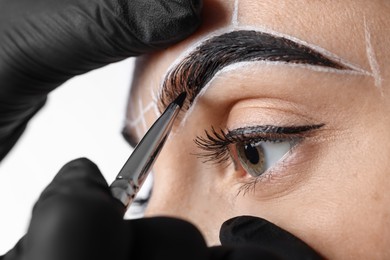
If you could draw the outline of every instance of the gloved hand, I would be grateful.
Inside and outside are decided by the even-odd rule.
[[[247,246],[251,245],[256,246],[259,250],[263,250],[267,252],[274,253],[277,257],[277,259],[294,259],[301,260],[308,259],[306,260],[323,259],[322,257],[305,243],[290,233],[280,228],[267,220],[252,216],[241,216],[239,217],[233,218],[223,223],[220,232],[220,240],[222,245],[227,246],[238,246],[243,245]]]
[[[192,225],[182,220],[170,218],[147,218],[135,220],[123,220],[124,206],[112,197],[108,186],[97,167],[87,159],[79,159],[69,163],[63,167],[48,187],[44,190],[34,208],[30,225],[27,233],[12,250],[0,258],[2,260],[84,260],[88,259],[99,260],[152,260],[159,259],[182,260],[235,260],[284,259],[285,254],[279,254],[279,250],[286,252],[291,249],[295,256],[304,256],[298,259],[315,259],[305,257],[308,250],[300,251],[306,254],[299,255],[288,244],[286,250],[276,247],[278,241],[274,240],[271,247],[247,244],[234,244],[208,248],[198,230]],[[268,237],[268,229],[266,225],[261,231],[266,233]],[[283,238],[284,234],[280,229],[278,238]],[[229,233],[234,237],[243,235],[239,233]],[[277,230],[273,226],[270,230]]]
[[[0,0],[0,160],[4,157],[22,133],[28,121],[44,104],[48,93],[72,77],[131,56],[135,56],[157,50],[179,41],[191,34],[200,25],[200,11],[202,4],[202,0],[16,0]]]

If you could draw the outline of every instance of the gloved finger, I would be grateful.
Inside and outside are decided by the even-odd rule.
[[[196,227],[186,221],[174,218],[162,217],[154,217],[127,221],[127,225],[131,227],[133,238],[133,249],[129,259],[146,259],[150,260],[165,259],[205,260],[209,259],[209,252],[205,242],[202,236]]]
[[[194,32],[199,26],[201,22],[201,16],[202,0],[163,0],[155,1],[135,0],[131,1],[125,0],[117,0],[118,7],[115,7],[119,20],[123,21],[126,25],[133,38],[140,40],[145,47],[140,47],[136,48],[136,54],[142,51],[147,51],[165,48],[185,38]]]
[[[211,260],[259,260],[263,259],[270,260],[286,260],[277,250],[276,252],[271,249],[265,247],[250,245],[242,245],[240,246],[215,246],[210,248]]]
[[[202,5],[202,0],[69,0],[65,1],[39,0],[32,2],[28,0],[5,0],[0,2],[0,47],[0,57],[1,79],[8,79],[12,82],[20,80],[25,85],[27,79],[34,85],[41,83],[37,91],[48,93],[51,89],[43,85],[57,86],[71,77],[119,60],[164,48],[183,39],[195,31],[200,24],[200,12]],[[3,80],[8,85],[16,85]]]
[[[0,89],[0,160],[4,157],[22,133],[28,121],[43,105],[48,93],[72,77],[120,60],[164,48],[183,39],[195,31],[200,24],[200,12],[203,0],[45,0],[1,0],[0,5],[0,80],[1,84]]]
[[[0,152],[0,161],[2,160],[15,144],[22,134],[27,126],[27,122],[43,107],[46,102],[46,97],[40,100],[37,100],[35,106],[14,107],[13,108],[14,104],[8,105],[1,97],[1,87],[0,90]],[[24,110],[22,113],[17,110]]]
[[[267,220],[261,218],[250,216],[241,216],[230,219],[222,224],[220,232],[220,240],[223,245],[229,245],[233,246],[242,245],[255,245],[277,253],[285,259],[322,259],[322,257],[304,242],[290,233],[280,228]]]
[[[108,186],[96,165],[86,159],[79,159],[71,162],[63,167],[51,183],[44,191],[34,207],[33,214],[27,235],[23,241],[23,254],[28,256],[32,259],[38,259],[45,260],[54,259],[58,260],[67,259],[79,260],[84,259],[110,259],[110,256],[120,254],[125,255],[125,246],[130,243],[131,236],[124,240],[119,238],[124,237],[123,206],[111,196]],[[100,247],[108,250],[95,250]]]

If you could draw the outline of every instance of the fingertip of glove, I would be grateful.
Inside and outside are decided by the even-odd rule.
[[[241,244],[254,243],[259,244],[264,243],[268,243],[269,241],[276,240],[280,242],[289,242],[287,243],[297,242],[304,243],[289,232],[266,220],[258,217],[250,216],[240,216],[230,219],[222,224],[220,232],[220,239],[223,244]]]
[[[156,49],[162,49],[187,37],[195,31],[201,25],[201,12],[203,4],[203,0],[163,0],[155,1],[133,0],[130,6],[127,0],[117,0],[121,10],[119,15],[128,25],[134,36],[140,40],[147,48]]]
[[[189,0],[193,10],[195,14],[197,14],[199,17],[203,6],[203,1],[201,0]]]
[[[288,256],[289,254],[301,256],[305,256],[305,259],[324,259],[304,242],[289,232],[266,220],[258,217],[250,216],[240,216],[228,220],[222,224],[220,232],[220,240],[223,245],[254,245],[261,246],[271,252],[277,252],[279,248],[279,254],[282,256]]]
[[[167,26],[168,27],[164,27],[164,38],[151,43],[158,44],[162,46],[173,43],[177,42],[184,39],[193,33],[198,29],[201,24],[201,13],[203,6],[203,0],[177,0],[175,1],[170,1],[172,6],[171,9],[167,8],[165,21]]]
[[[223,244],[240,243],[246,242],[255,236],[258,231],[264,234],[264,231],[269,232],[270,227],[269,224],[271,223],[263,219],[251,216],[242,216],[238,217],[232,218],[223,223],[220,230],[220,239]]]
[[[96,164],[90,160],[86,158],[79,158],[69,162],[62,167],[59,172],[54,179],[54,182],[60,180],[65,180],[63,179],[72,180],[76,179],[81,180],[87,180],[91,181],[92,180],[98,182],[96,183],[107,185],[105,180]]]
[[[137,230],[139,230],[135,232],[141,237],[145,234],[147,240],[152,238],[159,239],[159,235],[164,235],[160,238],[166,236],[173,239],[172,241],[177,240],[176,242],[182,242],[185,240],[191,241],[197,244],[201,244],[206,246],[204,239],[199,230],[191,223],[181,219],[170,217],[164,217],[155,217],[139,219],[134,220],[135,225]],[[150,229],[151,233],[154,229],[156,231],[152,237],[149,232],[144,232],[149,229]]]
[[[81,158],[75,159],[71,161],[64,165],[60,171],[60,172],[64,171],[68,171],[70,170],[75,171],[79,171],[83,172],[88,171],[99,171],[97,165],[87,158],[83,157]]]
[[[254,260],[263,259],[272,260],[276,260],[287,259],[280,256],[277,252],[273,252],[265,248],[255,246],[251,246],[245,245],[247,246],[237,246],[233,247],[225,246],[218,246],[210,247],[210,255],[211,255],[210,259],[217,260]]]
[[[203,0],[186,0],[188,1],[190,6],[191,6],[192,11],[191,16],[193,16],[194,22],[194,29],[198,28],[200,26],[201,22],[201,15],[203,7]]]
[[[81,157],[73,160],[67,163],[66,165],[73,167],[93,167],[97,168],[96,164],[92,162],[92,161],[85,157]]]
[[[135,248],[142,249],[134,252],[134,259],[199,259],[207,259],[208,249],[205,241],[199,230],[192,224],[186,221],[180,219],[168,217],[153,217],[134,220],[130,222],[132,226],[135,239]],[[153,250],[147,250],[144,246],[153,245]]]

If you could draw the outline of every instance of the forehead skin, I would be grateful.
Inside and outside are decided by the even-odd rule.
[[[330,144],[320,155],[321,159],[313,168],[313,177],[292,195],[271,200],[254,199],[249,195],[241,197],[230,196],[224,185],[229,182],[224,179],[211,179],[212,170],[202,165],[192,156],[186,156],[193,146],[192,139],[205,128],[189,123],[171,136],[154,167],[155,184],[147,215],[167,215],[181,217],[197,224],[211,245],[218,242],[218,230],[221,223],[230,217],[244,213],[264,217],[299,237],[330,259],[354,259],[358,258],[385,259],[390,257],[388,246],[390,240],[389,177],[390,138],[388,134],[390,127],[389,109],[390,47],[390,1],[352,0],[288,0],[281,1],[237,0],[237,24],[242,27],[249,26],[289,35],[332,52],[343,59],[372,74],[372,76],[357,78],[341,75],[324,80],[320,83],[328,86],[349,85],[347,93],[352,107],[361,109],[349,115],[350,119],[362,122],[353,125],[356,129],[346,142],[329,140]],[[140,112],[139,99],[145,105],[152,101],[151,92],[157,92],[169,68],[183,52],[211,33],[231,26],[235,1],[205,1],[204,21],[200,30],[188,39],[164,51],[138,59],[128,110],[128,120],[132,121]],[[145,114],[145,126],[138,133],[143,134],[156,118],[155,112]],[[323,99],[337,100],[338,96],[331,91]],[[357,86],[354,90],[354,81],[363,81],[364,87]],[[322,116],[320,101],[317,113]],[[226,83],[222,77],[215,82]],[[224,203],[231,198],[235,203]],[[294,75],[299,76],[299,71],[293,71]],[[210,89],[210,96],[215,93]]]
[[[372,35],[371,39],[382,74],[383,78],[387,78],[390,72],[383,69],[386,65],[390,55],[388,48],[390,28],[388,26],[389,22],[390,1],[372,1],[364,0],[358,1],[352,0],[334,1],[315,1],[301,0],[299,1],[238,1],[238,26],[248,26],[263,27],[274,31],[293,36],[312,44],[317,45],[369,71],[371,70],[367,54],[367,47],[365,31],[365,26]],[[232,24],[232,14],[234,7],[234,1],[205,1],[204,21],[200,30],[187,40],[165,51],[144,58],[136,74],[137,78],[145,76],[149,78],[152,75],[143,73],[145,67],[151,70],[158,69],[155,74],[159,76],[156,83],[162,81],[161,76],[166,74],[167,65],[172,63],[178,56],[184,50],[201,39],[210,32],[217,31]]]

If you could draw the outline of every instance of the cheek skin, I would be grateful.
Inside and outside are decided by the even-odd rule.
[[[352,126],[349,138],[345,137],[335,140],[323,147],[320,160],[312,162],[311,178],[306,180],[302,188],[282,197],[267,201],[258,201],[253,193],[238,199],[236,211],[240,214],[244,213],[264,217],[301,238],[324,255],[327,259],[388,259],[390,255],[387,243],[390,239],[389,228],[389,208],[390,198],[388,194],[390,180],[389,173],[390,166],[387,159],[390,155],[387,145],[390,141],[388,137],[383,138],[380,128],[384,126],[376,126],[372,123],[380,118],[361,118],[361,124]],[[367,131],[367,125],[374,126]]]
[[[233,216],[231,212],[234,207],[234,194],[227,190],[226,180],[221,172],[208,164],[204,164],[193,155],[191,155],[198,152],[192,140],[189,136],[195,136],[196,133],[191,133],[191,129],[198,129],[190,124],[171,136],[167,142],[159,158],[154,167],[154,186],[152,196],[146,212],[146,216],[163,215],[179,217],[189,221],[196,225],[201,231],[205,237],[209,245],[214,245],[219,243],[218,235],[220,226],[222,222]]]

